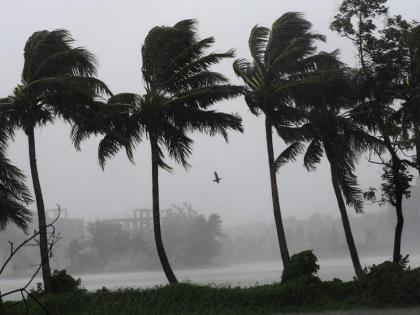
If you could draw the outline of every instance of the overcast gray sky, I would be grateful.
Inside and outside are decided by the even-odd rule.
[[[0,2],[1,20],[0,79],[0,96],[7,96],[19,81],[23,63],[23,50],[26,40],[33,32],[44,29],[64,28],[71,31],[77,45],[84,46],[96,55],[99,62],[99,78],[105,81],[114,93],[142,91],[140,47],[148,31],[155,25],[172,25],[181,19],[194,18],[198,20],[200,37],[215,36],[216,42],[214,49],[222,51],[235,47],[238,57],[249,57],[247,43],[250,30],[256,24],[270,26],[273,21],[287,11],[302,11],[314,25],[314,30],[328,36],[328,43],[319,47],[323,50],[341,49],[344,62],[353,63],[354,52],[350,44],[327,29],[341,0],[279,0],[275,1],[223,0],[204,1],[192,0],[150,0],[146,1],[112,0],[26,0],[4,1]],[[272,213],[263,119],[252,116],[241,98],[216,106],[220,110],[239,113],[243,118],[245,134],[231,134],[229,145],[220,138],[194,135],[195,145],[191,160],[192,168],[187,171],[177,166],[172,174],[162,171],[160,176],[161,208],[187,201],[201,213],[218,212],[227,224],[257,220],[272,221]],[[139,146],[135,155],[136,165],[130,164],[123,152],[108,163],[104,172],[97,164],[97,139],[88,140],[77,153],[69,141],[69,127],[59,122],[37,131],[37,150],[40,175],[46,207],[51,209],[57,203],[68,209],[71,217],[99,218],[129,216],[134,208],[151,208],[151,167],[149,146],[146,142]],[[308,173],[299,162],[284,168],[278,175],[281,207],[285,216],[305,217],[317,212],[334,215],[338,212],[325,162],[316,172]],[[22,133],[18,133],[14,144],[10,146],[9,157],[30,176],[27,143]],[[420,4],[418,0],[389,0],[392,13],[403,14],[406,18],[419,19]],[[374,186],[379,180],[380,170],[363,162],[358,171],[362,187]],[[216,68],[231,78],[233,82],[238,82],[233,73],[230,60]],[[224,181],[219,185],[213,184],[212,177],[216,169]],[[276,154],[286,147],[276,138]]]

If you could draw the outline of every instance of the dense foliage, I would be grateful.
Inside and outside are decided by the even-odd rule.
[[[317,258],[310,249],[291,256],[290,264],[283,270],[282,277],[282,282],[285,282],[300,278],[307,278],[316,277],[320,267],[317,262]]]
[[[77,292],[85,289],[81,285],[81,279],[79,278],[77,279],[68,274],[66,270],[54,270],[51,276],[51,283],[53,288],[53,292],[60,294],[60,293],[64,293]],[[45,294],[45,292],[43,288],[42,283],[38,283],[35,289],[30,290],[30,293],[35,296],[41,296]]]
[[[408,266],[408,256],[402,259],[401,259],[399,263],[395,263],[388,261],[378,265],[374,265],[365,269],[365,275],[358,284],[360,288],[361,295],[368,301],[373,304],[378,306],[389,305],[396,305],[401,306],[412,305],[416,305],[420,303],[420,268],[412,269]]]

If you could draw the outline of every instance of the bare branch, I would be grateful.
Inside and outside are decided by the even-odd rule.
[[[13,290],[7,292],[3,294],[0,293],[0,301],[5,297],[12,294],[16,293],[20,293],[25,304],[26,309],[28,314],[30,314],[29,307],[26,299],[24,293],[26,293],[28,297],[32,298],[42,309],[47,315],[50,314],[46,308],[42,304],[38,299],[27,290],[36,277],[40,271],[42,266],[43,265],[39,264],[36,269],[33,273],[31,277],[23,287]],[[13,242],[9,242],[10,244],[10,254],[2,266],[0,270],[0,274],[1,274],[14,256],[21,248],[28,246],[36,246],[40,243],[36,238],[40,233],[40,231],[34,231],[33,235],[22,242],[14,249]],[[61,208],[59,205],[57,215],[55,219],[45,227],[52,230],[48,233],[49,237],[48,242],[49,246],[48,250],[50,254],[50,257],[52,257],[52,250],[54,246],[61,238],[60,234],[56,232],[54,224],[58,221],[61,212]],[[33,241],[37,244],[31,243]]]
[[[36,241],[39,245],[39,241],[35,239],[40,233],[41,232],[35,230],[33,235],[22,242],[14,249],[13,248],[13,242],[11,246],[11,251],[9,256],[4,263],[0,269],[0,274],[2,274],[2,273],[15,254],[23,247],[25,246],[32,241]],[[54,220],[46,226],[46,229],[51,228],[54,232],[55,230],[54,224],[58,221],[58,220],[60,216],[61,208],[59,208],[58,214]]]

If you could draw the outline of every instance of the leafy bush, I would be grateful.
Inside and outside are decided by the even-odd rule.
[[[54,270],[51,276],[51,280],[52,290],[55,293],[65,293],[78,291],[85,289],[81,287],[81,278],[76,279],[67,273],[65,269],[62,270]],[[37,283],[36,289],[30,290],[31,294],[35,296],[42,296],[44,293],[44,291],[41,283]]]
[[[51,280],[53,292],[57,293],[72,292],[77,291],[82,289],[81,284],[81,280],[80,278],[76,279],[67,273],[65,269],[61,270],[54,270],[53,274],[52,275]]]
[[[290,264],[287,266],[285,268],[282,275],[282,281],[285,282],[303,277],[307,277],[311,278],[316,276],[320,268],[318,263],[317,257],[314,255],[312,250],[306,250],[308,251],[303,251],[299,253],[292,256],[290,260]]]
[[[400,305],[402,306],[420,304],[420,268],[412,269],[408,266],[408,255],[399,262],[401,263],[395,263],[388,261],[378,265],[374,265],[365,269],[365,275],[358,281],[360,293],[361,293],[362,297],[374,305]]]

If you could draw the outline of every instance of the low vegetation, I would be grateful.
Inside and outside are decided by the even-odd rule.
[[[268,314],[301,311],[357,309],[384,307],[407,307],[420,304],[420,268],[414,269],[407,268],[406,259],[400,264],[388,262],[365,269],[365,275],[359,280],[344,282],[337,279],[330,281],[322,281],[316,276],[317,266],[316,257],[308,251],[291,257],[293,268],[299,276],[294,276],[289,280],[283,280],[282,283],[245,288],[225,286],[204,286],[187,283],[163,286],[147,289],[123,289],[111,291],[105,288],[91,293],[75,284],[70,292],[50,294],[38,298],[51,314],[93,314],[201,314]],[[24,303],[6,302],[7,315],[23,314],[27,311]],[[30,314],[44,314],[42,310],[35,302],[29,301]],[[59,277],[67,282],[69,276],[64,273],[55,272],[53,278]],[[70,283],[77,284],[77,279]]]

